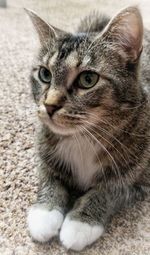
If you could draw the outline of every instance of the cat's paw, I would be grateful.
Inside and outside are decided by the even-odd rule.
[[[104,227],[101,225],[90,225],[87,223],[82,222],[74,220],[69,219],[69,217],[65,217],[67,218],[65,219],[60,232],[60,239],[62,243],[67,249],[71,249],[76,251],[80,251],[87,246],[91,244],[95,241],[102,235],[104,231]]]
[[[50,240],[53,237],[57,235],[58,235],[59,229],[60,229],[64,219],[64,217],[62,213],[55,209],[48,211],[47,209],[40,207],[36,206],[32,206],[34,207],[31,207],[28,213],[27,222],[30,233],[33,239],[40,242],[46,242]]]

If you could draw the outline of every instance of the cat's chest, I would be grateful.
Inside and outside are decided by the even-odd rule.
[[[84,138],[80,137],[77,138],[71,139],[70,139],[62,141],[58,146],[57,152],[61,158],[66,164],[69,168],[71,166],[72,175],[76,184],[83,189],[85,189],[89,188],[92,184],[93,178],[95,174],[96,174],[100,167],[100,165],[98,164],[96,159],[97,155],[97,148],[95,148],[93,144],[92,144]]]

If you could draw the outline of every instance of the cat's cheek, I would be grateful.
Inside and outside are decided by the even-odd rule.
[[[80,251],[86,247],[86,246],[90,245],[94,242],[102,235],[104,231],[104,227],[101,225],[89,225],[88,223],[84,223],[79,221],[69,219],[67,216],[62,226],[60,234],[60,239],[62,243],[67,249],[71,249],[76,251]]]
[[[64,219],[64,217],[62,213],[55,209],[50,211],[44,208],[36,206],[32,206],[29,211],[28,213],[27,222],[30,233],[33,239],[40,242],[46,242],[50,240],[50,239],[58,234]]]

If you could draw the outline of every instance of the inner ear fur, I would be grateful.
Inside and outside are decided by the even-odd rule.
[[[51,40],[55,41],[59,35],[64,34],[66,33],[64,31],[57,28],[53,26],[52,26],[45,21],[35,13],[35,12],[28,9],[25,9],[25,10],[29,16],[38,34],[39,38],[41,44],[45,44],[46,42]]]
[[[142,50],[143,34],[143,23],[140,11],[137,7],[128,7],[116,15],[109,23],[105,29],[102,36],[117,47],[122,49],[128,56],[133,62],[137,60],[138,59],[140,55]]]

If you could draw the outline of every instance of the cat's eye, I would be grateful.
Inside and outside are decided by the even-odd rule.
[[[87,89],[93,87],[98,82],[99,76],[97,73],[90,71],[85,71],[81,73],[78,78],[79,87]]]
[[[51,79],[52,76],[50,71],[46,68],[44,67],[40,67],[39,72],[39,78],[42,82],[46,83],[50,83]]]

